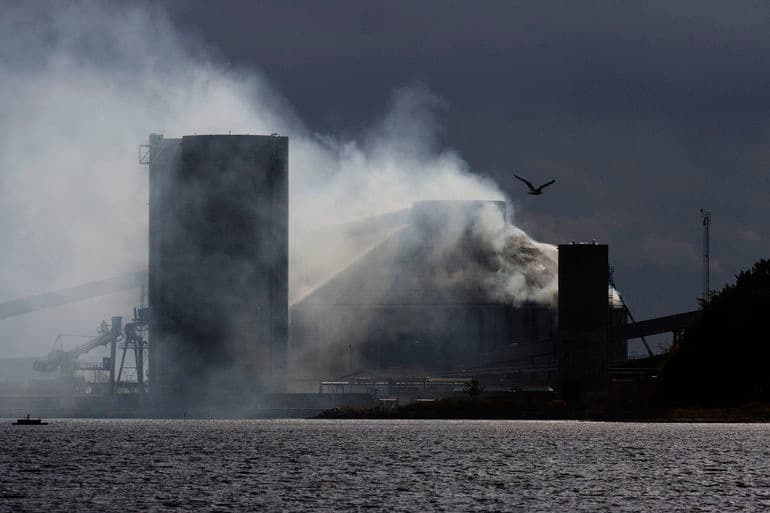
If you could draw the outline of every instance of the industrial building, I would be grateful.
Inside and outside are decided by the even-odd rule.
[[[275,136],[230,135],[205,135],[168,139],[151,134],[149,148],[150,199],[149,210],[149,303],[151,315],[149,375],[154,395],[168,404],[191,406],[206,404],[219,406],[248,405],[260,394],[285,390],[288,323],[288,138]]]
[[[391,376],[438,376],[467,369],[495,365],[507,359],[551,355],[557,331],[555,304],[543,304],[531,300],[509,301],[495,290],[501,269],[495,259],[500,250],[487,246],[474,231],[483,215],[494,213],[507,223],[509,216],[507,203],[497,201],[423,201],[414,205],[399,228],[393,231],[378,245],[291,307],[290,377],[295,389],[317,385],[319,380],[348,375],[355,372]],[[537,289],[556,279],[556,262],[549,259],[523,237],[512,241],[519,246],[510,249],[545,265],[533,266],[523,260],[511,272],[519,274],[523,288]]]
[[[627,324],[627,311],[609,285],[608,246],[596,243],[559,245],[557,263],[548,254],[528,245],[529,238],[511,239],[516,245],[502,255],[514,264],[503,270],[488,251],[500,252],[500,248],[488,249],[473,232],[485,209],[494,209],[508,222],[508,206],[502,201],[429,201],[416,203],[406,216],[399,216],[400,228],[389,233],[382,242],[291,307],[290,382],[293,390],[305,391],[322,381],[322,387],[348,389],[393,388],[395,383],[436,387],[440,379],[479,377],[489,386],[507,389],[523,385],[553,385],[572,398],[599,398],[607,395],[608,369],[627,360],[627,340],[618,335],[618,328]],[[558,302],[512,301],[484,285],[503,271],[531,286],[531,295],[537,297],[537,286],[547,288],[550,280],[558,280]]]
[[[266,408],[295,408],[310,411],[318,405],[358,404],[360,396],[415,391],[436,396],[454,391],[471,378],[480,378],[490,389],[509,390],[516,386],[554,386],[566,399],[600,399],[608,396],[612,376],[629,376],[640,371],[625,365],[628,339],[669,331],[679,337],[693,312],[628,324],[628,310],[610,285],[608,246],[595,243],[553,246],[535,242],[510,223],[510,205],[501,201],[419,201],[407,209],[332,228],[319,235],[318,251],[338,269],[310,287],[301,274],[322,275],[313,265],[291,270],[305,292],[289,308],[288,194],[288,137],[209,134],[170,139],[152,134],[142,161],[149,165],[149,270],[0,304],[0,319],[146,284],[149,308],[142,302],[128,323],[117,317],[101,327],[98,336],[73,348],[60,347],[32,365],[37,373],[75,382],[73,395],[94,396],[79,409],[91,415],[119,406],[121,414],[176,415],[186,412],[204,415],[251,415]],[[323,250],[335,240],[345,240],[351,259],[335,261]],[[93,348],[110,349],[98,365],[78,359]],[[54,398],[50,411],[60,414],[77,401]],[[99,386],[82,378],[87,371],[107,376]],[[4,390],[33,390],[32,386],[4,383]],[[25,380],[44,391],[38,376]],[[0,397],[0,412],[4,404],[22,404]],[[133,351],[133,369],[124,362]],[[133,382],[123,371],[132,370]]]

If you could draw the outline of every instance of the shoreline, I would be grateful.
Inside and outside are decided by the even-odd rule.
[[[338,408],[325,410],[313,418],[322,419],[444,420],[566,420],[606,422],[676,423],[770,423],[770,404],[750,404],[733,407],[643,407],[629,409],[601,405],[521,404],[492,401],[468,400],[445,400],[427,404],[412,404],[388,409],[378,408]]]

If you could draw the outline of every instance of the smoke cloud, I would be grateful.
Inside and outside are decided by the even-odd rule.
[[[314,133],[260,72],[234,69],[216,58],[214,51],[175,30],[163,11],[152,6],[88,2],[55,2],[6,5],[0,23],[0,205],[6,241],[0,285],[3,301],[147,267],[147,172],[138,162],[138,149],[151,131],[173,137],[198,133],[278,134],[290,136],[290,301],[298,300],[389,235],[403,220],[398,213],[420,200],[501,200],[505,197],[492,181],[476,175],[456,152],[441,145],[437,114],[442,102],[421,84],[396,91],[383,116],[355,140]],[[467,221],[490,254],[483,269],[472,270],[495,299],[551,303],[555,294],[555,247],[536,242],[507,222],[498,211],[487,211]],[[120,313],[127,315],[138,300],[136,293],[125,293],[2,321],[0,356],[45,354],[57,332],[92,333],[101,320]],[[354,238],[345,237],[346,229],[371,216],[389,220],[378,229]]]

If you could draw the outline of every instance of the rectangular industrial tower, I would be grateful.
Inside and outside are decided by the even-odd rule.
[[[562,395],[569,399],[606,397],[608,384],[609,344],[609,322],[610,314],[608,245],[595,244],[567,244],[558,246],[559,273],[558,278],[558,317],[559,331],[558,354],[559,378]]]
[[[149,296],[151,319],[149,376],[151,389],[162,403],[187,410],[246,408],[262,393],[282,391],[285,387],[288,322],[288,137],[231,135],[200,135],[171,139],[150,135]]]

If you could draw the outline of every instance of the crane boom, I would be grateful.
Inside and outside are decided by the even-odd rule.
[[[100,327],[98,335],[92,339],[68,351],[61,349],[55,349],[48,354],[46,358],[34,361],[33,366],[34,370],[41,372],[54,372],[61,368],[66,370],[74,368],[75,363],[78,357],[100,346],[108,345],[112,339],[112,335],[105,322]],[[60,335],[57,340],[62,339]]]

